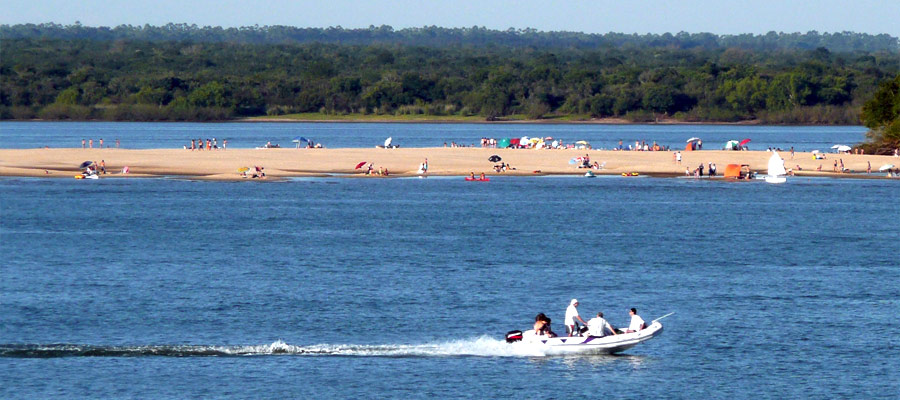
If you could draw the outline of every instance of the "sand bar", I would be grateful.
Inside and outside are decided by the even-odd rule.
[[[427,158],[429,163],[428,175],[460,176],[470,174],[534,176],[553,174],[580,175],[587,171],[570,164],[570,160],[587,154],[592,162],[605,163],[604,168],[594,173],[618,175],[624,172],[655,176],[684,176],[686,168],[694,169],[701,164],[716,163],[720,175],[728,164],[748,164],[751,169],[764,173],[771,153],[764,151],[735,151],[707,150],[682,153],[682,164],[676,163],[672,152],[642,152],[638,151],[454,148],[383,148],[305,149],[235,149],[212,151],[195,151],[179,149],[152,149],[136,150],[112,149],[0,149],[0,176],[71,177],[80,172],[78,166],[84,161],[105,161],[109,174],[101,177],[137,177],[170,176],[214,180],[242,180],[238,170],[242,167],[263,166],[269,178],[317,176],[335,176],[366,177],[363,169],[353,169],[362,161],[374,163],[375,170],[381,167],[389,169],[391,176],[414,176],[422,162]],[[789,152],[781,152],[787,168],[794,168],[796,175],[865,178],[884,178],[885,174],[876,172],[884,164],[900,165],[900,159],[891,156],[827,154],[825,160],[816,160],[811,153],[796,153],[792,159]],[[494,153],[516,169],[501,173],[493,172],[494,163],[487,160]],[[873,171],[872,175],[832,172],[834,160],[842,160],[845,167],[855,172],[865,172],[870,161]],[[129,166],[129,175],[120,174],[124,166]],[[815,171],[821,164],[822,172]]]

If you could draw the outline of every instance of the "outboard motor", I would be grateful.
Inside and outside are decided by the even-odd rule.
[[[520,330],[512,330],[514,331],[509,331],[506,335],[506,341],[507,343],[511,343],[519,341],[521,341],[523,337],[523,332]]]

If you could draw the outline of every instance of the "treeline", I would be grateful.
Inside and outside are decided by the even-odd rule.
[[[883,82],[876,91],[871,99],[866,102],[862,109],[862,119],[865,125],[871,130],[867,132],[868,141],[860,145],[868,154],[893,154],[900,149],[900,74],[892,80]]]
[[[879,83],[900,73],[900,54],[896,51],[831,52],[828,48],[756,50],[730,47],[684,48],[663,46],[553,47],[521,47],[501,42],[484,46],[419,46],[399,44],[369,44],[307,43],[263,44],[223,41],[53,39],[45,37],[7,37],[7,31],[26,26],[4,27],[3,56],[0,60],[0,116],[4,119],[94,119],[140,121],[173,120],[222,120],[237,117],[312,112],[331,114],[423,114],[440,116],[475,115],[491,120],[519,114],[529,118],[574,117],[621,117],[640,122],[666,117],[698,122],[758,119],[768,123],[858,124],[861,104],[871,97]]]
[[[114,27],[88,27],[77,23],[72,25],[44,24],[0,25],[0,37],[7,39],[31,39],[163,41],[214,43],[219,42],[254,44],[285,44],[324,43],[360,45],[384,44],[433,47],[440,46],[492,46],[550,48],[641,48],[702,49],[737,48],[759,51],[784,49],[811,50],[822,47],[834,52],[872,52],[900,50],[898,38],[885,34],[874,35],[850,32],[821,33],[814,31],[803,33],[770,32],[763,34],[718,35],[707,33],[624,34],[620,33],[592,34],[565,31],[545,32],[529,29],[490,30],[483,27],[459,28],[444,28],[433,26],[397,30],[385,25],[359,29],[345,29],[341,27],[315,28],[302,28],[287,26],[254,26],[229,28],[170,23],[162,26],[146,25],[142,26],[122,25]]]

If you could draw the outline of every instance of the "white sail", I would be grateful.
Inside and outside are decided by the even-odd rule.
[[[785,175],[786,171],[784,167],[784,163],[783,159],[779,156],[777,152],[773,151],[768,163],[768,176],[776,176]]]

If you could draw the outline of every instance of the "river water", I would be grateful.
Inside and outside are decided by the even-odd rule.
[[[1,398],[357,398],[614,397],[719,398],[895,398],[900,391],[900,269],[896,202],[900,189],[896,181],[795,178],[785,185],[649,178],[499,177],[485,184],[432,176],[426,179],[297,179],[284,182],[200,182],[176,179],[97,180],[0,178],[0,378]],[[506,330],[528,328],[537,312],[546,312],[559,332],[566,304],[578,297],[583,317],[603,310],[613,325],[627,325],[627,309],[635,306],[647,321],[670,312],[663,335],[617,356],[542,356],[502,342]]]
[[[357,147],[365,148],[383,144],[386,138],[391,137],[394,143],[403,147],[439,147],[445,144],[480,145],[480,138],[551,137],[570,143],[587,139],[595,149],[612,149],[622,140],[624,148],[636,141],[656,142],[674,149],[683,149],[687,140],[693,137],[702,139],[705,149],[721,149],[728,140],[752,139],[748,145],[752,151],[773,148],[789,149],[793,145],[796,151],[828,150],[835,145],[852,145],[864,141],[866,128],[859,126],[814,127],[804,126],[642,125],[553,124],[459,124],[361,123],[135,123],[109,122],[2,122],[0,126],[0,148],[81,147],[81,140],[94,139],[94,146],[99,147],[99,140],[104,138],[104,146],[114,146],[117,138],[122,148],[179,148],[190,145],[191,139],[217,139],[219,145],[226,139],[230,148],[251,148],[264,145],[268,142],[286,147],[296,146],[291,140],[300,136],[331,148]]]

